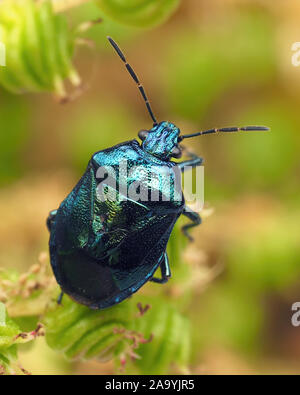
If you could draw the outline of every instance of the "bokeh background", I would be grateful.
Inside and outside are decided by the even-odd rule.
[[[171,120],[186,133],[206,128],[250,124],[262,124],[271,127],[272,133],[207,136],[188,141],[187,146],[205,158],[205,208],[203,225],[194,231],[195,243],[187,247],[186,260],[198,266],[200,280],[189,310],[194,332],[191,372],[197,374],[216,373],[300,373],[300,329],[291,325],[291,305],[300,300],[300,163],[299,159],[300,145],[300,69],[291,64],[291,45],[300,39],[300,7],[298,1],[240,0],[184,0],[169,20],[156,28],[128,27],[104,16],[95,4],[87,4],[67,12],[70,26],[103,16],[103,22],[90,30],[84,37],[94,41],[94,47],[77,47],[75,62],[86,88],[77,99],[63,105],[50,94],[13,95],[0,88],[0,267],[25,270],[35,262],[41,251],[47,251],[48,235],[45,222],[49,210],[56,208],[83,172],[92,153],[120,142],[134,138],[140,129],[152,126],[136,88],[106,40],[107,33],[115,38],[124,50],[143,82],[159,120]],[[46,346],[43,339],[39,339],[36,346],[20,355],[24,366],[35,373],[111,373],[112,365],[95,362],[70,364]]]

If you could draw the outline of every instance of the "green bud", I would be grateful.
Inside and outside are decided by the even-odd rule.
[[[3,0],[0,4],[0,42],[6,46],[6,67],[0,67],[0,84],[9,91],[14,93],[35,92],[47,91],[56,93],[59,97],[65,97],[64,80],[68,78],[76,87],[80,84],[80,79],[72,64],[72,56],[75,39],[69,32],[64,15],[54,15],[51,0],[45,0],[39,4],[32,0]]]

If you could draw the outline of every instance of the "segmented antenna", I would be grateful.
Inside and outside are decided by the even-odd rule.
[[[155,126],[157,125],[157,121],[152,110],[150,103],[144,89],[135,72],[131,66],[127,61],[123,53],[117,44],[110,36],[107,37],[110,43],[113,47],[125,65],[125,66],[135,83],[136,83],[146,105],[148,111],[153,121]]]
[[[223,133],[227,133],[245,131],[267,131],[271,130],[267,127],[263,126],[247,126],[245,127],[228,127],[216,129],[211,129],[204,131],[199,132],[192,134],[179,136],[179,140],[182,141],[183,139],[190,138],[202,135],[210,134]]]

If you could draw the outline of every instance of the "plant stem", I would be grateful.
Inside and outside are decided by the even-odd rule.
[[[89,2],[91,0],[52,0],[53,8],[55,12],[60,13],[58,12],[63,12],[74,7],[76,7],[85,3]]]

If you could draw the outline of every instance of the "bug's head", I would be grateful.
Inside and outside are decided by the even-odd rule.
[[[139,132],[139,136],[142,141],[142,146],[144,150],[150,154],[155,156],[162,160],[168,160],[173,157],[174,158],[180,158],[182,154],[181,148],[179,147],[178,142],[179,142],[178,138],[180,134],[180,129],[173,124],[169,122],[161,122],[153,127],[151,130],[143,130]]]

